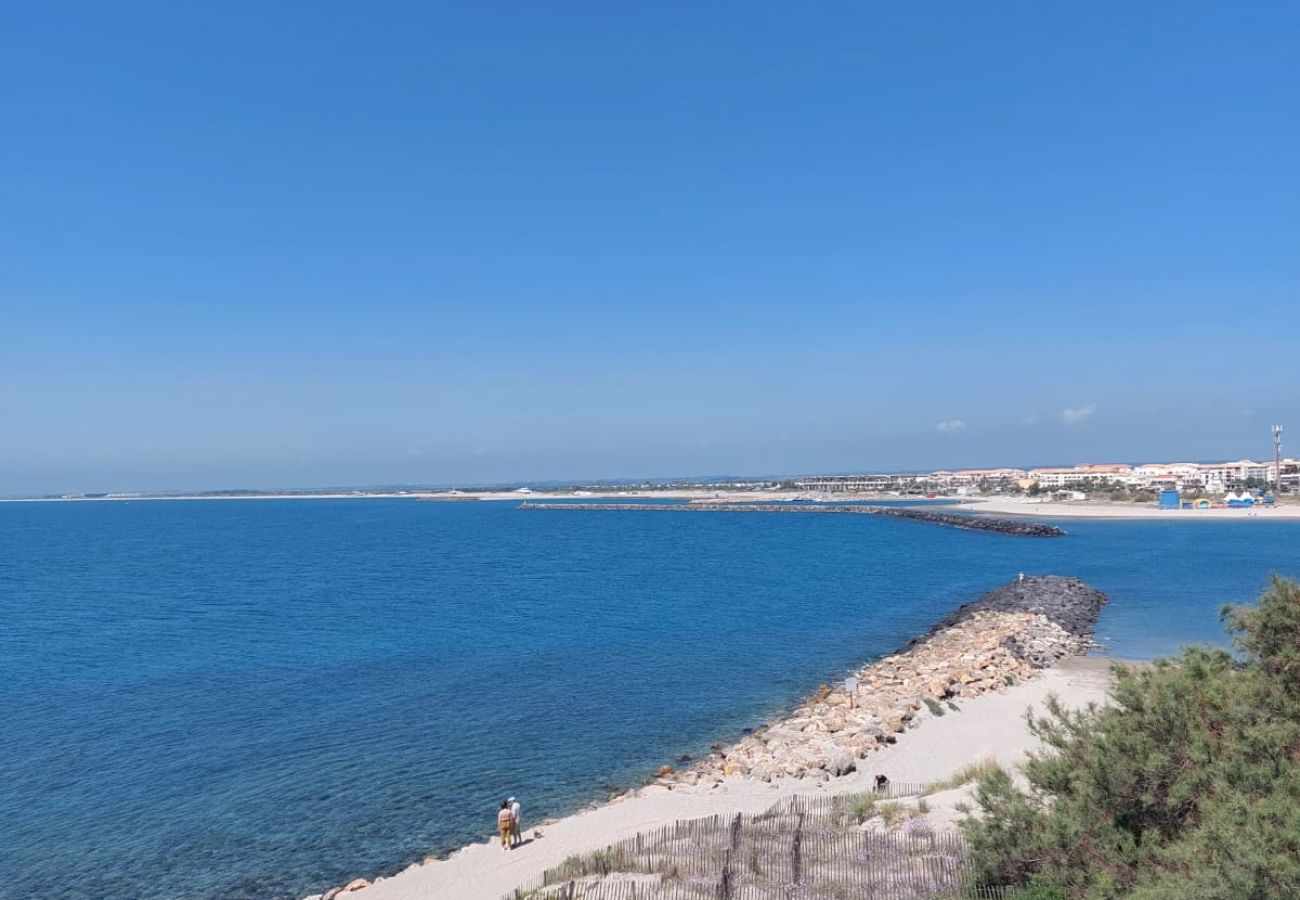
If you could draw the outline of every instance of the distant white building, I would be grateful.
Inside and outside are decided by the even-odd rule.
[[[1034,480],[1043,488],[1056,489],[1093,481],[1103,481],[1115,483],[1124,483],[1132,474],[1132,466],[1120,464],[1086,464],[1067,468],[1045,468],[1030,470],[1027,476]]]
[[[994,469],[975,469],[951,471],[943,470],[932,472],[930,477],[937,483],[954,486],[974,486],[984,483],[1002,483],[1013,484],[1026,478],[1027,473],[1023,469],[1011,468],[998,468]]]
[[[1284,459],[1282,462],[1282,467],[1280,480],[1281,484],[1281,489],[1286,492],[1300,492],[1300,460],[1290,459]]]
[[[1244,485],[1248,481],[1254,479],[1271,483],[1275,479],[1276,468],[1274,463],[1260,463],[1249,460],[1239,460],[1231,462],[1202,464],[1197,467],[1205,490],[1211,493],[1222,493],[1231,488]]]
[[[1149,463],[1132,467],[1132,472],[1126,483],[1131,487],[1151,490],[1168,489],[1189,490],[1203,487],[1204,482],[1199,465],[1192,463]]]

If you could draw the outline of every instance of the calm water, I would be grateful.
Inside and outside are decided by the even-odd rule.
[[[1300,575],[1300,523],[1068,522],[1063,540],[1019,539],[867,517],[518,511],[503,502],[446,504],[377,500],[0,504],[0,898],[295,898],[361,874],[372,875],[489,833],[499,797],[518,793],[529,817],[562,813],[684,752],[697,753],[865,659],[891,650],[961,603],[1023,571],[1081,575],[1113,596],[1097,632],[1119,657],[1151,657],[1192,641],[1219,642],[1219,604],[1253,598],[1272,571]]]

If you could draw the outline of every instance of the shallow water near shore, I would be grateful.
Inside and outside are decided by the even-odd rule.
[[[296,898],[360,875],[372,875],[486,835],[501,796],[519,794],[528,820],[569,811],[683,753],[697,754],[784,707],[815,686],[904,643],[958,606],[1021,572],[1078,575],[1112,596],[1096,631],[1115,657],[1150,658],[1192,641],[1223,643],[1218,607],[1257,596],[1271,571],[1300,576],[1300,522],[1068,521],[1064,539],[1016,538],[871,517],[518,511],[511,502],[311,501],[0,504],[0,786],[0,897]]]

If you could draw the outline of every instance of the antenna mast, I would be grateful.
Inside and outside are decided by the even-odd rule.
[[[1282,437],[1283,429],[1281,425],[1273,425],[1272,430],[1275,448],[1275,494],[1280,496],[1281,492],[1281,476],[1282,478],[1281,455]]]

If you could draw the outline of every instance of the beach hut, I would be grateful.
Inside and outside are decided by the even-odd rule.
[[[1180,493],[1176,490],[1162,490],[1159,495],[1159,502],[1158,504],[1160,509],[1180,509]]]

